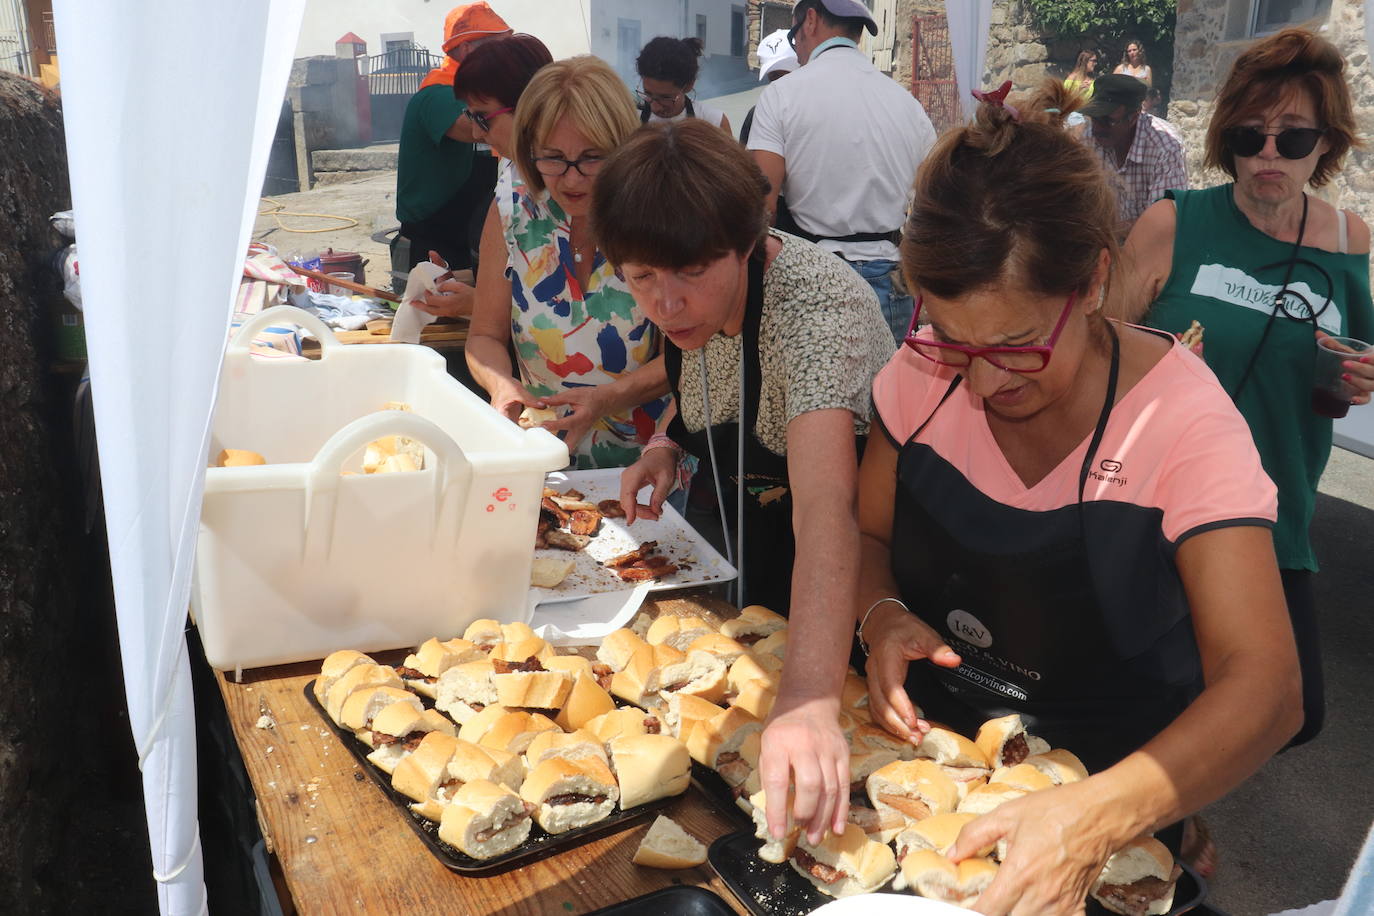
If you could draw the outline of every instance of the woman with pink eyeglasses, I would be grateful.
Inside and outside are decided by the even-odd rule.
[[[874,721],[918,745],[934,719],[968,735],[988,719],[1019,713],[1030,733],[1080,756],[1092,776],[1009,801],[965,826],[950,856],[958,861],[1005,841],[1001,868],[976,905],[984,913],[1078,913],[1107,856],[1139,835],[1153,833],[1178,852],[1182,819],[1243,781],[1294,734],[1301,720],[1300,682],[1270,531],[1276,515],[1275,488],[1264,474],[1246,424],[1205,364],[1169,335],[1106,319],[1101,308],[1118,261],[1113,196],[1088,150],[1062,128],[1082,97],[1054,82],[1028,98],[1007,103],[997,94],[986,95],[973,124],[947,133],[921,167],[902,247],[902,269],[919,296],[912,333],[874,383],[875,425],[860,470],[861,584],[857,609]]]

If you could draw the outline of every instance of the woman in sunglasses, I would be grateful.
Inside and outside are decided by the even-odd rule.
[[[635,304],[621,276],[599,249],[588,218],[594,180],[606,157],[639,126],[630,92],[608,64],[586,55],[537,66],[522,93],[494,86],[468,86],[475,125],[493,147],[514,160],[503,169],[482,235],[480,269],[466,351],[467,364],[476,382],[488,392],[492,406],[514,420],[526,408],[556,408],[560,416],[541,425],[565,438],[576,468],[615,467],[633,463],[668,402],[658,332]],[[527,68],[538,62],[527,54]]]
[[[860,471],[861,582],[855,616],[868,653],[869,711],[890,732],[918,744],[934,719],[970,736],[987,719],[1017,713],[1031,733],[1080,756],[1091,777],[1009,801],[965,827],[951,855],[960,860],[1006,840],[1001,869],[976,906],[983,913],[1081,914],[1085,895],[1109,853],[1146,832],[1179,849],[1180,819],[1238,785],[1293,734],[1300,720],[1298,675],[1270,533],[1276,502],[1242,418],[1203,364],[1168,334],[1105,319],[1102,304],[1116,273],[1115,203],[1093,153],[1062,128],[1083,97],[1052,80],[1033,97],[1007,104],[987,95],[972,125],[946,133],[922,165],[900,255],[921,322],[873,384],[876,418]]]
[[[649,41],[642,49],[636,60],[636,67],[641,79],[642,88],[636,91],[641,123],[696,117],[722,129],[729,135],[731,129],[728,119],[723,112],[693,100],[691,96],[699,70],[699,59],[703,52],[703,42],[697,37],[681,39],[668,36],[658,36]]]
[[[1204,326],[1203,357],[1248,422],[1266,470],[1279,490],[1279,514],[1273,537],[1302,667],[1305,722],[1294,744],[1312,739],[1323,727],[1324,705],[1320,650],[1311,579],[1318,566],[1308,535],[1317,486],[1332,447],[1332,419],[1314,412],[1311,396],[1317,338],[1327,335],[1374,340],[1374,321],[1369,282],[1369,229],[1360,218],[1307,193],[1306,186],[1322,187],[1338,172],[1355,136],[1356,126],[1341,53],[1327,41],[1305,30],[1289,29],[1261,40],[1237,58],[1218,96],[1206,139],[1206,164],[1228,173],[1234,182],[1199,191],[1171,191],[1142,215],[1126,243],[1127,262],[1134,270],[1125,313],[1167,331],[1182,334],[1195,321]],[[1358,390],[1355,403],[1365,404],[1374,385],[1374,365],[1367,359],[1345,363],[1350,384]]]

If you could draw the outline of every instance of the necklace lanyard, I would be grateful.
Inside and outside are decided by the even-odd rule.
[[[1303,207],[1296,239],[1287,262],[1283,281],[1275,295],[1269,316],[1264,326],[1260,339],[1252,353],[1240,380],[1231,396],[1233,403],[1238,403],[1242,392],[1247,384],[1279,312],[1283,309],[1284,297],[1296,266],[1303,241],[1308,214],[1308,196],[1303,192]],[[1317,313],[1308,306],[1315,326]]]

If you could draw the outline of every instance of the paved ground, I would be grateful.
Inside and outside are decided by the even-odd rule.
[[[1374,814],[1374,795],[1365,788],[1362,776],[1374,738],[1374,710],[1367,679],[1374,666],[1374,567],[1374,461],[1336,448],[1322,483],[1313,533],[1324,570],[1315,582],[1324,640],[1328,696],[1328,718],[1324,733],[1313,743],[1282,755],[1206,814],[1220,847],[1221,865],[1213,883],[1212,902],[1236,916],[1270,913],[1337,896]],[[289,210],[350,216],[360,220],[357,227],[309,235],[286,232],[269,216],[259,216],[255,237],[277,245],[283,252],[307,246],[360,252],[369,259],[368,282],[383,283],[389,261],[385,247],[369,239],[374,232],[394,225],[394,177],[382,176],[275,198]],[[739,125],[755,91],[724,98],[732,124]],[[284,216],[287,226],[313,228],[329,222]],[[694,516],[693,521],[708,528],[709,520]]]

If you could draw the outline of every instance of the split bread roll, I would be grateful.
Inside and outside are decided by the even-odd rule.
[[[672,736],[648,734],[615,738],[608,743],[611,762],[619,787],[621,809],[625,810],[663,798],[682,794],[689,787],[691,760],[684,745]]]
[[[756,655],[765,656],[771,655],[780,661],[785,658],[788,639],[788,629],[780,629],[755,644],[752,648]]]
[[[913,824],[899,833],[894,842],[898,859],[903,860],[911,852],[923,849],[933,850],[943,856],[947,856],[956,843],[963,828],[977,818],[973,814],[945,813],[931,816]],[[982,853],[987,856],[992,850],[990,848]]]
[[[702,652],[713,656],[721,661],[726,668],[730,667],[742,656],[748,651],[746,647],[738,642],[719,633],[708,633],[692,641],[685,650],[690,657],[695,652]]]
[[[957,864],[933,850],[923,849],[912,852],[902,861],[901,872],[909,887],[913,888],[923,897],[967,908],[976,905],[979,896],[992,883],[998,868],[990,859],[978,857],[966,859]]]
[[[259,453],[247,450],[225,448],[219,454],[216,461],[216,467],[232,467],[257,466],[267,464],[265,457]]]
[[[315,679],[313,689],[316,700],[324,705],[329,690],[337,680],[354,667],[365,664],[374,665],[376,661],[358,650],[347,649],[337,651],[326,657],[322,663],[320,675]]]
[[[557,588],[572,571],[575,564],[574,560],[570,559],[547,557],[536,557],[532,562],[530,578],[530,584],[535,587],[548,588]]]
[[[698,696],[686,693],[675,693],[668,696],[664,715],[665,724],[669,733],[685,742],[691,731],[698,722],[708,720],[720,714],[722,708],[715,704]]]
[[[590,757],[594,757],[604,764],[609,764],[606,748],[598,738],[590,732],[583,730],[570,733],[554,731],[544,731],[534,737],[525,752],[526,762],[529,767],[533,768],[547,759],[557,757],[572,761],[577,761]]]
[[[642,708],[648,708],[661,702],[659,695],[662,683],[662,668],[686,661],[686,655],[668,645],[646,645],[635,652],[623,670],[616,672],[612,677],[610,691],[613,695]]]
[[[494,682],[495,670],[489,657],[459,664],[449,668],[437,678],[435,686],[435,707],[447,714],[461,726],[488,707],[497,705],[497,694]]]
[[[528,838],[532,825],[529,807],[518,795],[506,788],[489,781],[479,779],[464,784],[454,795],[452,801],[442,812],[438,837],[472,858],[488,859],[510,852]]]
[[[1078,757],[1071,752],[1060,748],[1056,748],[1042,754],[1027,757],[1024,763],[1040,770],[1057,786],[1080,781],[1088,778],[1089,773]]]
[[[522,428],[529,429],[557,419],[556,411],[551,408],[527,407],[520,413],[516,423]]]
[[[724,622],[720,629],[720,633],[748,647],[753,645],[762,639],[787,626],[787,619],[761,605],[752,605],[744,608],[737,617]]]
[[[339,723],[341,718],[343,705],[354,692],[369,688],[388,686],[398,688],[404,688],[402,680],[391,667],[373,664],[360,664],[351,668],[330,687],[324,703],[325,711],[334,722]]]
[[[777,839],[770,834],[766,816],[766,797],[764,791],[760,789],[747,797],[747,803],[743,797],[738,804],[750,814],[756,826],[755,836],[764,841],[757,854],[762,861],[778,864],[788,861],[794,852],[801,832],[800,827],[793,821],[793,793],[789,790],[786,805],[786,824],[783,837]]]
[[[610,667],[614,673],[622,671],[629,663],[634,654],[643,647],[648,645],[638,634],[627,628],[621,628],[606,634],[596,652],[597,660]]]
[[[517,671],[509,673],[498,673],[493,676],[492,681],[496,691],[498,704],[506,707],[532,709],[559,710],[573,689],[573,680],[562,672],[538,671]]]
[[[1006,766],[1015,766],[1030,756],[1047,752],[1051,749],[1045,741],[1028,733],[1019,714],[1013,714],[984,722],[975,738],[975,742],[988,761],[988,765],[994,769]]]
[[[668,645],[684,654],[689,645],[698,638],[715,633],[715,629],[704,619],[694,616],[680,617],[673,615],[663,615],[654,620],[647,631],[646,640],[650,645]]]
[[[659,673],[660,684],[659,695],[665,700],[674,693],[684,693],[698,696],[713,703],[724,701],[727,683],[727,666],[720,658],[705,651],[692,650],[682,662],[663,666]]]
[[[823,893],[838,898],[876,891],[891,879],[897,868],[894,853],[888,845],[868,838],[860,828],[848,823],[843,834],[828,833],[821,843],[813,845],[802,835],[788,860],[792,867]]]
[[[393,775],[401,760],[414,751],[429,732],[441,732],[452,737],[455,733],[454,726],[441,714],[434,710],[416,711],[412,705],[404,703],[395,703],[386,707],[373,718],[368,743],[375,749],[366,757],[370,762],[389,775]]]
[[[886,806],[882,812],[876,810],[867,793],[868,780],[876,772],[898,761],[897,755],[889,750],[879,749],[874,750],[854,748],[849,758],[850,782],[848,789],[850,800],[848,821],[862,828],[870,837],[886,842],[907,824],[907,818],[900,813]]]
[[[910,741],[900,738],[878,725],[862,723],[856,725],[851,741],[854,746],[890,750],[903,760],[912,760],[915,756],[915,746]]]
[[[899,814],[908,822],[918,822],[934,815],[953,813],[960,803],[957,785],[940,766],[932,761],[923,759],[890,763],[872,773],[866,781],[867,795],[874,808],[881,815],[891,811]]]
[[[959,785],[961,796],[966,795],[971,788],[984,783],[991,769],[985,754],[975,743],[951,730],[934,726],[915,749],[915,757],[931,759],[945,768],[945,772]]]
[[[439,677],[454,666],[484,659],[484,654],[471,642],[458,638],[446,641],[431,638],[417,648],[415,652],[409,655],[397,670],[408,688],[432,699],[437,699],[437,682]]]
[[[957,812],[978,815],[986,814],[1006,803],[1029,794],[1029,790],[1009,785],[991,782],[971,789],[958,805]]]
[[[463,633],[463,638],[473,643],[484,652],[489,652],[500,642],[517,642],[537,635],[526,623],[520,622],[503,624],[493,619],[479,619],[472,622]]]
[[[614,777],[605,765],[594,758],[576,762],[553,758],[543,762],[528,774],[521,789],[521,798],[535,808],[534,815],[537,822],[548,833],[557,834],[591,825],[611,815],[620,796]]]
[[[1181,873],[1167,847],[1151,836],[1135,839],[1109,858],[1091,891],[1091,896],[1109,911],[1127,916],[1157,916],[1171,911],[1177,881]]]
[[[664,869],[680,869],[698,866],[706,862],[707,848],[668,817],[659,814],[646,833],[632,859],[633,864]]]
[[[685,742],[692,759],[719,772],[722,765],[728,765],[731,761],[730,754],[738,755],[747,738],[752,734],[761,734],[762,722],[741,709],[731,708],[722,711],[710,719],[696,725]]]
[[[425,736],[413,752],[398,763],[392,776],[392,787],[414,801],[422,803],[434,797],[442,784],[450,780],[448,773],[448,764],[459,746],[459,740],[440,732],[431,732]]]
[[[729,705],[741,709],[762,720],[768,717],[777,699],[777,688],[772,682],[758,679],[746,681],[736,696],[729,699]]]
[[[532,634],[504,640],[493,647],[488,655],[493,662],[527,663],[532,659],[537,659],[542,664],[556,658],[556,652],[544,639]]]
[[[442,775],[434,789],[428,797],[411,805],[411,809],[427,819],[438,822],[461,786],[475,780],[484,780],[503,785],[513,791],[518,791],[526,774],[522,757],[494,748],[484,748],[459,739],[453,747]]]
[[[1053,787],[1055,784],[1051,778],[1039,769],[1031,765],[1024,763],[1009,767],[1003,767],[993,771],[989,778],[989,784],[1001,784],[1031,792]]]
[[[743,654],[731,664],[727,676],[727,696],[737,696],[749,681],[761,680],[771,684],[776,690],[780,677],[778,671],[765,665],[758,656],[752,653]],[[766,656],[770,659],[777,660],[772,656]]]
[[[584,725],[584,729],[591,732],[605,744],[618,737],[661,733],[663,727],[660,719],[655,715],[638,708],[618,708],[593,718]]]
[[[469,728],[482,717],[480,715],[460,729],[460,737],[485,747],[496,748],[518,754],[524,753],[540,732],[552,731],[561,733],[561,729],[550,719],[543,715],[522,710],[503,712],[482,722],[482,727]],[[502,707],[492,707],[498,710]]]
[[[600,686],[591,674],[578,673],[574,677],[571,688],[554,721],[561,728],[567,731],[575,731],[586,726],[598,717],[615,709],[614,701],[610,694]]]
[[[377,713],[397,702],[408,705],[418,713],[423,713],[423,705],[418,697],[409,691],[398,687],[384,686],[358,690],[351,694],[341,708],[339,724],[358,733],[367,731]],[[370,742],[370,735],[359,734],[360,741]]]

